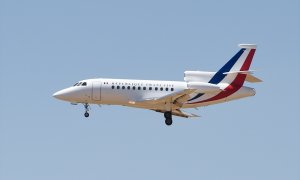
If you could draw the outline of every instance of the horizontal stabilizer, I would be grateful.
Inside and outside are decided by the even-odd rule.
[[[253,74],[254,71],[253,70],[250,70],[246,71],[233,71],[222,73],[226,75],[227,74],[239,74],[237,73],[244,74]]]
[[[247,74],[246,79],[245,80],[252,83],[262,82],[262,80],[250,74]]]
[[[246,71],[233,71],[222,73],[226,75],[237,74],[245,74],[247,75],[245,80],[248,82],[254,83],[261,82],[262,82],[262,80],[252,75],[254,71],[253,70],[250,70]]]

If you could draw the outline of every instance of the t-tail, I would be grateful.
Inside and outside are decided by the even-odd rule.
[[[261,80],[251,75],[253,71],[250,71],[249,69],[253,59],[256,49],[257,46],[253,44],[240,44],[241,49],[223,66],[220,70],[215,73],[208,83],[214,84],[218,84],[221,86],[227,86],[228,84],[232,86],[239,87],[243,86],[245,80],[251,82],[261,82]]]
[[[253,58],[257,47],[255,44],[240,44],[241,49],[219,70],[217,72],[195,71],[185,71],[184,76],[184,80],[187,82],[199,82],[222,86],[230,84],[238,86],[243,86],[244,81],[253,82],[261,82],[261,80],[257,78],[252,75],[253,71],[249,70]]]
[[[197,89],[201,89],[201,92],[197,94],[189,100],[190,104],[206,102],[217,100],[227,97],[233,94],[239,90],[243,85],[245,81],[252,82],[261,82],[261,80],[253,76],[252,73],[253,71],[249,70],[253,58],[256,50],[257,45],[251,44],[240,44],[241,49],[220,69],[216,72],[194,71],[186,71],[184,79],[187,83],[190,89],[196,88]],[[207,93],[213,93],[217,91],[217,94],[213,96],[209,96],[206,100],[206,98],[202,96]]]

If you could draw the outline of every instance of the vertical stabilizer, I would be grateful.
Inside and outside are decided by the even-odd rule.
[[[238,73],[229,73],[232,72],[248,71],[252,62],[253,57],[255,53],[256,49],[257,46],[253,44],[241,44],[238,46],[242,48],[213,76],[209,82],[210,83],[214,84],[225,83],[229,84],[233,83],[237,85],[237,84],[242,86],[245,80],[246,76],[246,74]]]

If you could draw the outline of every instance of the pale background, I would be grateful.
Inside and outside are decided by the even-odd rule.
[[[160,179],[180,180],[184,179],[229,180],[265,180],[300,179],[300,46],[300,1],[263,1],[259,0],[247,1],[234,0],[222,1],[103,1],[53,0],[49,1],[29,0],[1,0],[0,5],[1,20],[0,25],[0,76],[1,80],[0,121],[0,180],[54,180],[143,179],[149,180]],[[256,75],[264,80],[264,83],[247,85],[256,88],[257,96],[233,102],[202,108],[198,111],[189,110],[203,116],[193,120],[175,117],[173,126],[166,128],[162,114],[145,110],[114,106],[93,106],[89,120],[83,117],[84,109],[81,105],[77,106],[51,98],[54,92],[72,85],[81,79],[99,77],[143,79],[183,80],[183,71],[188,70],[201,70],[216,71],[237,52],[239,43],[257,43],[258,47],[251,69],[257,70]]]

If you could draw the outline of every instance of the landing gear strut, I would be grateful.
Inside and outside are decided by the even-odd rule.
[[[88,114],[89,108],[89,104],[87,103],[84,104],[85,111],[84,115],[85,117],[89,117],[89,112]]]
[[[170,111],[168,111],[164,113],[165,120],[165,124],[169,126],[172,125],[172,112]]]

